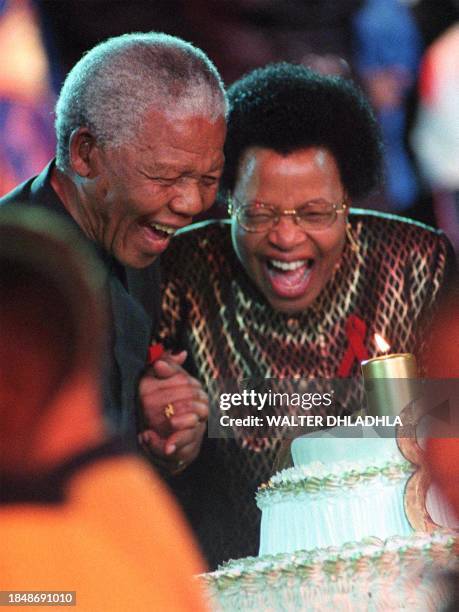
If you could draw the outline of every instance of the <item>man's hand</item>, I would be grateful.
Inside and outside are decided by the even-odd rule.
[[[172,473],[180,471],[192,462],[198,456],[208,416],[208,399],[199,382],[188,374],[182,367],[187,355],[185,351],[177,355],[166,353],[152,365],[140,381],[139,392],[143,410],[143,416],[147,429],[139,434],[139,442],[157,457],[165,462]]]

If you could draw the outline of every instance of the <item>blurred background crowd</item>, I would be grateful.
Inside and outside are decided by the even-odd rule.
[[[25,179],[41,170],[54,151],[53,116],[54,100],[67,73],[84,52],[105,38],[132,31],[158,30],[182,37],[202,48],[213,59],[227,86],[247,71],[270,62],[284,60],[307,65],[322,73],[336,73],[357,81],[367,92],[381,124],[386,148],[386,188],[360,204],[366,207],[400,214],[444,229],[459,252],[459,0],[223,0],[0,0],[0,84],[0,196]],[[218,205],[210,212],[212,217],[226,214]]]

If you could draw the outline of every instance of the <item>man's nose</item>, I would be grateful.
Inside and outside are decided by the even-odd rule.
[[[171,210],[178,215],[192,217],[201,213],[204,209],[204,199],[198,182],[194,180],[186,180],[176,187],[176,191],[169,205]]]
[[[305,233],[297,224],[293,216],[287,216],[285,215],[280,217],[279,221],[269,230],[268,239],[271,244],[282,250],[289,250],[304,242],[306,237]]]

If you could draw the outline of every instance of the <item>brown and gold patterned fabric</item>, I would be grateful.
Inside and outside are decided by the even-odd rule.
[[[423,326],[432,313],[452,264],[448,241],[442,233],[413,222],[387,215],[355,210],[350,216],[352,232],[361,249],[357,255],[347,242],[340,263],[330,281],[311,307],[295,316],[274,311],[247,276],[232,247],[229,221],[210,221],[190,228],[175,239],[172,247],[161,259],[163,279],[163,315],[160,338],[171,349],[187,349],[189,353],[187,367],[204,385],[215,410],[219,394],[230,391],[228,386],[246,378],[316,377],[335,378],[348,343],[344,325],[350,315],[355,315],[367,324],[365,343],[370,357],[379,353],[373,336],[376,332],[388,341],[392,352],[422,353]],[[274,460],[280,444],[279,439],[256,442],[239,437],[238,439],[206,439],[199,460],[172,484],[194,527],[211,567],[226,559],[257,554],[260,516],[254,498],[256,488],[271,475]],[[350,375],[359,376],[359,364],[356,359]]]

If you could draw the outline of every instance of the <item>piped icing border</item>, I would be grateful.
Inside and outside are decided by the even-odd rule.
[[[319,462],[304,466],[289,468],[275,474],[267,483],[263,483],[258,489],[256,495],[257,504],[262,504],[278,494],[288,494],[317,493],[321,491],[334,492],[332,491],[342,492],[343,487],[350,488],[365,484],[372,479],[379,478],[395,481],[404,479],[416,469],[411,463],[397,456],[393,456],[373,465],[362,462],[339,462],[330,468]]]
[[[450,531],[442,530],[432,534],[416,533],[405,537],[395,536],[384,541],[374,537],[367,538],[359,542],[351,542],[339,548],[333,547],[308,551],[303,550],[292,553],[282,553],[229,561],[220,566],[217,571],[199,576],[207,587],[221,591],[232,587],[237,588],[253,585],[253,581],[268,580],[275,578],[293,576],[297,579],[310,581],[317,584],[364,576],[369,579],[387,573],[394,575],[402,572],[403,566],[417,562],[424,563],[436,563],[444,567],[455,566],[459,560],[459,537]]]

